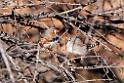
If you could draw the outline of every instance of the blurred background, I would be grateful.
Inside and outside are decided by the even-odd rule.
[[[1,37],[0,44],[0,83],[123,83],[124,77],[123,69],[124,65],[123,66],[124,60],[123,61],[124,53],[124,1],[122,0],[0,0],[0,39]],[[66,45],[67,41],[63,39],[64,37],[74,35],[79,38],[84,42],[87,40],[86,44],[94,44],[96,41],[99,42],[99,45],[93,48],[93,50],[88,53],[85,58],[84,56],[82,61],[81,57],[75,57],[74,54],[67,52]],[[58,36],[60,37],[57,43],[51,48],[44,48],[39,45],[39,41],[47,37],[46,30],[51,28],[55,28],[59,30]]]

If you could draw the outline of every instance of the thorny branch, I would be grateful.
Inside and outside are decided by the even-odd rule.
[[[122,70],[121,75],[123,70],[124,69],[122,63],[114,62],[119,60],[119,58],[123,59],[124,54],[123,47],[118,44],[113,44],[116,43],[107,38],[112,35],[117,41],[124,42],[123,37],[124,33],[124,29],[123,22],[124,24],[123,15],[123,10],[124,5],[120,3],[123,1],[119,0],[117,3],[120,5],[113,6],[117,0],[113,0],[114,2],[109,1],[105,0],[106,1],[100,0],[92,0],[81,2],[74,0],[73,2],[61,0],[59,2],[56,0],[28,0],[21,2],[17,0],[6,0],[1,2],[0,7],[0,21],[1,25],[0,32],[0,39],[2,40],[0,46],[1,47],[0,54],[0,82],[10,82],[14,83],[23,81],[25,83],[44,83],[42,82],[49,83],[56,83],[54,82],[61,83],[59,82],[68,83],[66,82],[73,83],[86,82],[86,83],[99,81],[111,83],[112,82],[119,82],[124,80],[119,77],[120,76],[116,76],[116,70]],[[75,35],[85,41],[85,44],[99,42],[100,45],[96,49],[92,49],[94,53],[90,52],[87,56],[82,58],[78,57],[72,57],[66,51],[61,48],[66,45],[67,41],[63,37],[69,35]],[[39,40],[46,38],[45,31],[50,28],[56,28],[60,29],[60,34],[56,35],[59,36],[57,44],[56,44],[51,48],[40,47]],[[99,70],[100,68],[100,72],[96,72],[102,76],[100,77],[90,79],[87,79],[87,75],[83,75],[82,72],[86,71],[90,72],[91,70],[95,73],[93,78],[96,74],[95,70]],[[16,37],[14,34],[8,35],[9,32],[3,30],[6,28],[4,25],[8,25],[6,24],[10,24],[12,28],[12,33],[18,33]],[[18,10],[21,10],[25,8],[28,13],[18,13]],[[108,3],[110,4],[110,8],[104,10],[104,7]],[[110,61],[107,59],[116,57],[116,61]],[[35,36],[30,33],[35,32],[36,29],[38,34]],[[33,36],[38,38],[34,43]],[[11,10],[10,12],[6,11],[1,13],[2,10]],[[62,27],[58,27],[59,21],[62,25]],[[101,7],[97,4],[102,4]],[[5,41],[4,45],[1,44]],[[106,54],[101,51],[107,52]],[[93,6],[94,10],[91,10]],[[23,32],[21,32],[23,26]],[[103,71],[105,73],[100,73]],[[8,29],[11,27],[7,27]],[[118,66],[121,64],[122,66]],[[77,31],[77,33],[74,32]]]

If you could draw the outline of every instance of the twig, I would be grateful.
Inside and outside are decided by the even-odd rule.
[[[9,62],[6,56],[6,54],[1,43],[0,44],[0,48],[1,54],[7,68],[7,70],[9,74],[10,78],[12,82],[13,83],[15,83],[15,79],[12,72]]]

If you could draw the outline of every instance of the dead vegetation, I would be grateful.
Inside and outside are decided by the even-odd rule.
[[[0,39],[1,37],[0,44],[0,83],[124,83],[124,75],[123,71],[124,65],[124,23],[124,0],[0,0]],[[71,35],[75,35],[87,44],[94,44],[95,42],[99,42],[99,45],[96,47],[83,58],[83,60],[79,57],[73,57],[75,56],[67,51],[65,46],[66,42],[63,38]],[[53,48],[47,49],[40,46],[38,42],[43,38],[45,38],[45,30],[54,27],[60,30],[58,34],[60,36],[59,41],[55,44]]]

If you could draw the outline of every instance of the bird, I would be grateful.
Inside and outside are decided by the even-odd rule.
[[[39,41],[39,45],[43,48],[49,48],[50,49],[54,46],[56,46],[54,45],[58,42],[59,38],[59,34],[58,36],[59,30],[54,27],[52,27],[45,30],[45,37],[41,38]]]
[[[86,45],[81,39],[74,35],[72,35],[68,38],[66,38],[67,42],[66,43],[66,47],[67,51],[75,56],[78,56],[85,57],[85,55],[91,51],[95,46],[99,45],[99,43],[98,42],[94,44],[88,44]]]

